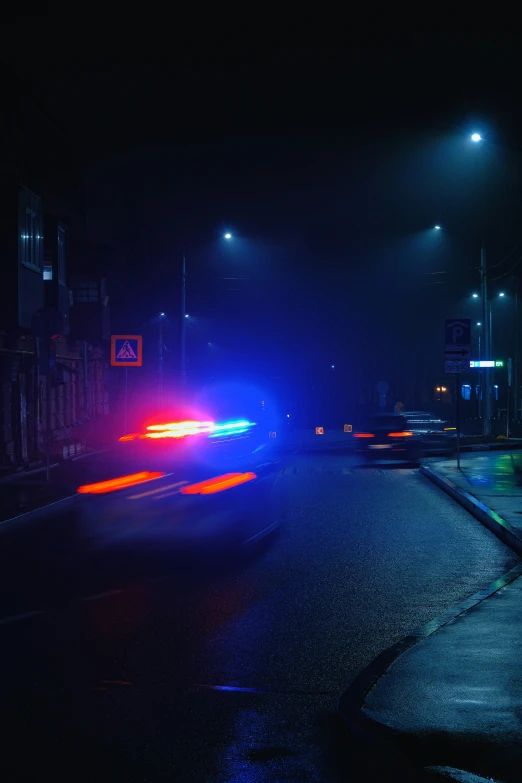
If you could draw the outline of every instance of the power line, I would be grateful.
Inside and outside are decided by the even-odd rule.
[[[519,248],[522,243],[522,242],[519,242],[512,250],[511,252],[500,261],[490,267],[490,269],[493,269],[497,267],[502,264],[509,259],[512,254]]]
[[[505,277],[509,275],[518,265],[522,260],[522,256],[520,256],[516,263],[506,272],[503,274],[493,278],[490,278],[491,281],[497,280]]]

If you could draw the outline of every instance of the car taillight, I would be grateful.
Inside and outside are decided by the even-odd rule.
[[[388,437],[397,438],[408,437],[413,435],[413,432],[409,431],[403,431],[401,432],[392,432],[388,433]]]
[[[356,438],[373,438],[375,437],[373,433],[355,433],[354,436]]]
[[[77,492],[81,494],[103,494],[138,485],[164,476],[164,473],[143,471],[143,472],[128,475],[104,481],[78,487]]]
[[[256,474],[251,471],[246,473],[231,473],[225,474],[200,482],[186,486],[181,489],[181,494],[201,494],[205,495],[212,494],[243,484],[256,478]]]

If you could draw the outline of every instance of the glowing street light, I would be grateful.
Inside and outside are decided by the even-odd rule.
[[[230,240],[232,237],[233,236],[229,233],[226,233],[224,236],[225,239]]]
[[[474,298],[478,298],[479,296],[479,294],[477,293],[473,293],[472,296]]]
[[[471,140],[476,143],[480,142],[482,139],[481,135],[477,133],[473,133],[471,136]]]
[[[505,295],[505,293],[503,292],[499,292],[499,297],[504,297]]]
[[[439,225],[435,225],[434,228],[436,230],[441,230],[441,226]]]

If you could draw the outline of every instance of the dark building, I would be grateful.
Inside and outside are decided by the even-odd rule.
[[[82,158],[59,125],[31,93],[29,88],[10,73],[2,71],[3,110],[0,119],[0,151],[3,174],[0,183],[0,259],[3,280],[0,289],[0,466],[5,469],[41,461],[44,456],[47,425],[51,434],[52,455],[68,456],[79,451],[90,436],[96,419],[108,415],[108,397],[106,388],[107,344],[110,333],[107,302],[106,281],[93,283],[104,295],[97,298],[97,313],[85,313],[81,293],[78,298],[76,319],[73,292],[68,283],[72,268],[70,251],[78,242],[87,247],[80,163]],[[51,313],[52,334],[33,330],[37,318],[42,324]],[[84,324],[72,333],[71,322]]]

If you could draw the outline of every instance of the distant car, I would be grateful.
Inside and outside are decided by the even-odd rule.
[[[223,423],[184,421],[150,425],[144,432],[125,436],[120,439],[112,477],[104,476],[79,487],[79,511],[85,536],[103,547],[153,549],[206,547],[210,552],[255,543],[276,529],[280,521],[281,499],[276,486],[281,467],[267,434],[245,419]]]
[[[436,455],[440,454],[445,455],[452,454],[454,447],[452,439],[455,433],[455,428],[446,426],[448,422],[429,412],[421,411],[412,411],[401,414],[405,417],[408,429],[412,431],[421,438],[422,442],[421,456]]]
[[[368,460],[398,460],[416,463],[424,456],[437,453],[451,453],[452,447],[444,429],[438,430],[432,429],[433,421],[429,418],[430,414],[422,415],[415,413],[383,414],[372,416],[365,429],[354,433],[354,438],[356,445],[356,452]]]

